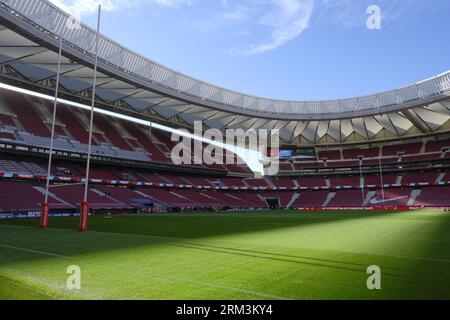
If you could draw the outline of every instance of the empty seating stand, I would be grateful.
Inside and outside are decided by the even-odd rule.
[[[330,178],[331,186],[334,187],[348,187],[348,186],[352,187],[359,186],[360,184],[360,179],[357,175],[356,177],[336,177]]]
[[[284,188],[295,188],[296,186],[294,179],[284,178],[274,178],[276,179],[272,179],[272,183],[275,187]]]
[[[294,168],[291,162],[289,161],[282,161],[279,163],[279,167],[280,171],[294,171]]]
[[[450,187],[446,186],[447,187],[427,187],[422,189],[420,195],[416,199],[414,205],[419,206],[431,207],[442,206],[450,206]]]
[[[324,178],[305,178],[307,177],[298,179],[298,183],[300,187],[316,188],[317,187],[325,187],[327,186],[326,182]]]
[[[188,199],[183,197],[175,192],[170,191],[162,189],[143,189],[139,191],[155,201],[163,204],[168,207],[196,207],[196,203]]]
[[[329,151],[318,151],[319,159],[336,160],[340,160],[341,158],[341,151],[339,150],[333,150]]]
[[[300,192],[300,195],[295,202],[294,201],[293,207],[320,207],[324,205],[327,199],[330,192],[328,191],[308,191],[306,192]]]
[[[84,193],[84,187],[79,185],[55,185],[49,190],[53,193],[58,197],[67,202],[77,207],[79,207],[83,199]],[[98,191],[97,192],[95,188],[91,188],[88,192],[88,199],[90,206],[94,209],[119,209],[130,208],[130,206],[126,204],[112,198]]]
[[[0,139],[7,140],[16,140],[16,138],[14,134],[9,132],[0,132]]]
[[[408,154],[420,154],[423,143],[413,143],[411,144],[404,144],[398,145],[386,146],[382,148],[382,155],[385,156],[390,156],[397,155],[401,153]]]
[[[359,149],[343,150],[343,154],[345,159],[359,159],[360,157],[365,158],[375,158],[379,157],[380,153],[380,149],[378,148],[366,148],[364,149]]]
[[[270,187],[264,179],[245,179],[244,181],[248,186],[253,187]]]
[[[129,144],[125,141],[117,131],[115,127],[111,124],[111,120],[106,119],[106,117],[100,114],[95,114],[94,121],[95,124],[99,129],[103,131],[103,133],[109,140],[113,145],[121,149],[126,150],[132,150],[132,149]]]
[[[177,190],[176,193],[184,197],[185,198],[189,199],[195,203],[197,207],[202,207],[206,208],[213,207],[220,207],[226,204],[222,201],[213,197],[213,196],[209,194],[211,193],[206,191],[188,190]]]
[[[8,115],[0,113],[0,125],[4,126],[5,127],[10,127],[17,128],[17,126],[13,119],[14,118]]]
[[[397,143],[384,146],[344,146],[318,150],[317,158],[280,160],[281,174],[276,178],[254,179],[248,166],[237,164],[237,156],[224,156],[225,164],[199,165],[203,169],[218,169],[211,175],[179,174],[172,172],[171,166],[155,169],[171,162],[170,153],[174,145],[170,133],[96,113],[94,123],[92,153],[98,157],[91,167],[91,178],[104,180],[95,182],[89,191],[89,201],[94,209],[130,209],[144,207],[153,202],[169,207],[206,208],[219,206],[236,209],[241,208],[266,208],[277,199],[282,207],[335,206],[361,206],[363,201],[389,205],[414,205],[447,204],[448,187],[428,186],[440,181],[448,181],[447,169],[450,152],[444,152],[450,145],[450,139],[435,141],[408,143]],[[4,93],[0,117],[0,138],[4,147],[18,144],[42,148],[50,146],[48,117],[53,107],[48,103],[16,93]],[[42,196],[39,184],[46,173],[45,157],[37,158],[36,162],[26,159],[14,158],[9,154],[0,160],[1,186],[0,209],[5,210],[39,210]],[[77,157],[87,152],[88,132],[86,121],[89,117],[89,111],[59,105],[57,117],[55,148]],[[83,187],[79,185],[52,185],[51,192],[62,202],[52,199],[55,208],[78,208],[83,195]],[[83,164],[55,158],[51,173],[57,176],[79,178],[84,177],[85,169]],[[360,191],[359,157],[363,157],[362,165],[363,169],[364,194]],[[111,186],[115,184],[127,184],[116,180],[132,181],[129,188]],[[386,185],[402,184],[400,186],[386,187],[384,200],[380,188],[382,183]],[[34,180],[28,184],[21,182],[11,182],[11,179]],[[379,173],[379,161],[383,166],[383,180]],[[139,182],[152,182],[151,189]],[[189,170],[200,167],[190,165]],[[232,160],[232,164],[226,164],[227,159]],[[148,167],[141,164],[149,161]],[[215,187],[229,187],[220,190]],[[254,188],[267,189],[255,191]],[[271,186],[279,189],[270,190]]]
[[[136,124],[132,123],[128,123],[127,127],[127,131],[134,136],[141,145],[151,154],[150,158],[155,161],[163,162],[167,162],[168,158],[164,154],[151,140],[149,136],[145,131],[145,130]],[[152,130],[153,133],[156,130]],[[149,130],[146,131],[150,132]]]
[[[222,178],[221,181],[224,185],[224,186],[233,187],[247,187],[247,186],[241,179],[237,178]]]
[[[288,206],[290,203],[294,195],[294,192],[278,192],[277,195],[278,195],[279,203],[281,208],[288,208]]]
[[[333,207],[340,207],[338,206],[346,207],[350,207],[354,206],[356,207],[360,207],[364,205],[364,201],[367,195],[366,191],[363,193],[360,189],[358,190],[343,190],[337,191],[328,204],[328,206]]]
[[[35,211],[41,209],[41,205],[44,201],[44,197],[42,193],[38,191],[30,183],[11,182],[0,181],[0,211],[14,212]],[[49,202],[52,208],[62,208],[67,207],[62,203],[50,197]]]
[[[50,137],[50,131],[37,114],[32,106],[23,95],[16,93],[8,93],[3,95],[7,103],[12,112],[16,114],[19,121],[21,123],[25,130],[38,136],[45,137]]]
[[[236,209],[237,208],[250,208],[254,207],[251,204],[244,201],[240,198],[238,193],[227,192],[217,191],[212,191],[208,193],[208,194],[216,199],[221,202],[223,207],[228,208]]]
[[[365,186],[381,186],[381,184],[385,185],[388,184],[392,185],[396,183],[398,177],[395,175],[386,174],[382,177],[379,175],[370,175],[372,176],[365,175],[364,178],[364,182]]]
[[[96,189],[113,198],[132,207],[145,207],[145,205],[148,201],[146,197],[139,193],[134,190],[124,187],[115,187],[95,186]]]
[[[57,111],[57,115],[60,120],[62,120],[66,127],[66,128],[74,139],[84,144],[88,144],[89,137],[88,132],[80,122],[74,113],[78,112],[69,107],[63,106],[59,106]]]
[[[170,153],[175,143],[171,139],[170,133],[156,129],[151,130],[135,123],[108,117],[102,114],[96,113],[94,117],[94,126],[92,144],[92,153],[96,155],[144,161],[154,160],[152,161],[171,163]],[[50,132],[45,119],[40,118],[50,115],[52,110],[48,103],[17,93],[6,92],[4,96],[8,109],[0,114],[0,139],[13,139],[17,138],[24,144],[40,147],[50,147]],[[59,150],[86,153],[89,138],[87,124],[90,115],[88,111],[70,107],[65,105],[58,105],[55,131],[57,135],[54,147]],[[248,175],[252,173],[246,165],[236,165],[236,160],[234,164],[226,165],[201,165],[206,168],[225,170],[235,173]],[[7,130],[16,130],[15,134]]]
[[[426,145],[425,152],[429,153],[434,152],[442,152],[442,150],[446,148],[450,148],[450,139],[446,139],[448,140],[434,141],[430,141],[426,143]]]
[[[8,172],[18,174],[35,175],[39,176],[48,174],[47,173],[47,171],[41,166],[35,163],[31,162],[26,162],[0,159],[0,171],[3,172]]]
[[[442,153],[440,152],[435,152],[433,153],[424,154],[418,155],[408,155],[402,156],[401,161],[402,162],[421,162],[435,160],[439,160],[441,157]]]
[[[438,177],[438,173],[436,172],[421,172],[423,173],[417,172],[419,173],[413,173],[407,174],[403,177],[402,182],[403,185],[410,184],[414,184],[427,183],[434,184],[436,181]]]

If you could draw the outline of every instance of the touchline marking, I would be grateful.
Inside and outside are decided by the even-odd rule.
[[[24,273],[16,270],[12,270],[8,268],[0,267],[0,278],[1,276],[1,272],[28,280],[36,282],[53,290],[56,291],[58,296],[48,293],[44,292],[43,293],[52,298],[56,300],[60,300],[63,299],[63,296],[67,296],[70,298],[75,298],[80,299],[88,297],[91,299],[104,300],[105,298],[95,293],[90,293],[92,292],[85,289],[83,289],[80,291],[72,291],[68,294],[66,290],[67,288],[65,285],[57,284],[53,281],[45,280],[38,276]],[[21,283],[9,278],[2,276],[6,279],[13,282],[13,283],[17,283],[27,288],[36,292],[42,292],[41,290],[35,288]]]
[[[24,251],[33,253],[41,255],[51,256],[59,258],[68,259],[74,259],[74,258],[67,256],[61,255],[43,251],[30,249],[26,248],[8,245],[4,244],[0,244],[0,247],[3,247],[8,249],[12,249]]]
[[[25,284],[19,281],[3,276],[0,273],[0,279],[2,279],[7,282],[11,283],[14,285],[19,286],[35,293],[39,294],[44,295],[53,299],[57,300],[60,298],[52,294]],[[3,268],[0,268],[0,272],[2,269]]]
[[[283,297],[269,294],[262,293],[257,291],[240,288],[208,283],[201,281],[178,277],[162,275],[157,273],[152,273],[163,279],[189,283],[197,285],[204,286],[212,288],[222,289],[244,293],[265,298],[280,300],[290,300],[290,298]],[[34,253],[37,254],[55,257],[64,259],[75,260],[76,258],[44,251],[36,250],[20,247],[3,244],[0,244],[0,247]],[[116,272],[129,273],[130,269],[123,271],[119,269],[109,268],[97,263],[94,263],[86,259],[80,259],[84,262],[90,264],[112,271]],[[142,277],[142,270],[140,271],[135,269],[132,273],[137,273]]]
[[[182,282],[186,284],[196,285],[200,287],[206,287],[227,290],[265,298],[280,300],[290,300],[291,298],[276,296],[242,288],[225,286],[218,284],[208,283],[204,281],[196,280],[190,278],[186,278],[161,274],[151,270],[141,268],[132,270],[133,269],[127,267],[126,271],[109,267],[84,259],[84,262],[114,272],[126,274],[132,273],[137,274],[142,278],[142,274],[149,274],[143,278],[153,279],[156,277],[163,281]],[[112,235],[133,238],[144,238],[150,241],[153,237],[153,242],[159,238],[161,239],[184,240],[192,243],[196,239],[189,238],[169,237],[152,235],[132,234],[106,232],[92,231],[89,233],[97,234]],[[385,255],[372,253],[368,255],[383,257],[388,257],[413,260],[426,261],[431,261],[445,263],[450,263],[450,260],[434,258],[396,255]],[[71,259],[77,259],[72,257],[36,250],[6,245],[5,245],[13,249],[29,251],[37,254],[50,255],[58,258]],[[51,229],[54,231],[72,232],[74,230],[68,229]],[[22,226],[13,226],[16,227],[29,229],[32,227]],[[336,251],[345,253],[345,251],[340,250]],[[347,252],[353,254],[356,252]]]

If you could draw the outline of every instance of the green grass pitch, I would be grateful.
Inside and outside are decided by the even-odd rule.
[[[50,229],[42,231],[37,228],[38,221],[34,219],[0,221],[0,299],[418,299],[450,299],[450,214],[432,210],[404,212],[320,212],[306,213],[281,211],[277,212],[136,216],[90,217],[90,232],[77,233],[78,218],[50,218]],[[371,264],[381,267],[381,290],[368,290],[366,283],[368,278],[367,269]],[[68,290],[66,284],[68,276],[67,269],[71,264],[81,268],[81,290]]]

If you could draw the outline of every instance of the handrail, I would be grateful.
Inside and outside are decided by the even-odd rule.
[[[101,34],[99,45],[99,60],[107,65],[153,85],[158,85],[175,93],[194,98],[245,111],[250,111],[268,115],[292,115],[296,116],[313,115],[347,114],[357,111],[371,111],[378,112],[385,108],[403,105],[438,96],[450,90],[450,71],[424,81],[405,87],[372,95],[336,100],[312,101],[295,101],[268,99],[240,93],[222,88],[190,77],[168,68],[130,50]],[[2,9],[13,15],[19,16],[30,25],[40,30],[44,29],[48,35],[56,38],[62,37],[65,43],[78,50],[84,55],[93,57],[95,31],[81,22],[77,28],[70,28],[74,18],[47,0],[2,0],[0,4]]]

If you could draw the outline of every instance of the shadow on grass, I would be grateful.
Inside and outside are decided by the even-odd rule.
[[[216,245],[193,243],[202,238],[244,234],[254,232],[285,229],[296,227],[306,227],[326,223],[359,219],[375,219],[399,216],[403,212],[387,212],[379,213],[357,212],[293,213],[264,213],[254,214],[172,215],[138,216],[90,217],[90,232],[82,234],[74,230],[78,223],[78,218],[53,218],[50,222],[53,229],[42,231],[36,228],[39,220],[33,219],[0,221],[0,250],[9,253],[0,257],[0,266],[42,259],[52,258],[38,252],[39,251],[70,257],[98,252],[167,245],[183,248],[251,258],[339,270],[362,273],[366,272],[367,264],[352,261],[344,256],[343,260],[302,255],[296,255]],[[426,276],[422,277],[430,267],[431,261],[412,260],[412,264],[407,268],[383,267],[383,274],[393,277],[404,279],[419,278],[423,281],[427,281]],[[440,219],[444,222],[435,229],[438,236],[450,230],[450,219]],[[430,245],[421,248],[422,254],[442,254],[442,250]],[[439,282],[439,277],[434,275],[429,279],[431,291],[432,283]],[[449,276],[447,271],[443,284],[445,288]],[[14,247],[25,249],[25,251],[17,252]]]
[[[311,265],[339,269],[344,269],[359,272],[368,265],[313,257],[285,255],[276,253],[189,243],[189,240],[198,240],[202,238],[235,235],[272,230],[281,230],[300,226],[306,228],[313,225],[358,219],[377,219],[384,216],[391,216],[399,213],[386,212],[382,213],[336,213],[332,212],[320,213],[302,213],[294,212],[290,214],[283,213],[237,214],[188,215],[122,216],[107,217],[99,216],[90,217],[90,232],[82,234],[73,229],[78,223],[78,217],[58,218],[51,219],[52,230],[39,230],[36,226],[39,219],[25,219],[0,221],[0,244],[16,246],[39,251],[46,251],[67,256],[105,251],[120,250],[137,247],[160,245],[174,245],[199,250],[219,252],[224,254],[237,255]],[[37,254],[22,255],[18,258],[23,260],[44,258]],[[123,240],[112,239],[107,233],[115,234],[124,236]],[[0,265],[7,264],[10,260],[6,257],[0,257]],[[26,227],[9,229],[7,225]],[[146,237],[132,237],[137,236],[148,236]]]

